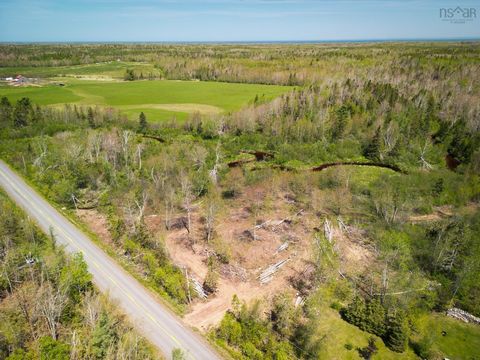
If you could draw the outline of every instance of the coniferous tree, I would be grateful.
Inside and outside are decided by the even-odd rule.
[[[12,106],[10,102],[7,97],[2,97],[0,101],[0,123],[8,123],[11,121],[12,113]]]
[[[146,117],[144,113],[145,112],[141,112],[139,116],[139,131],[143,133],[145,133],[148,127],[148,125]]]
[[[409,328],[404,314],[400,312],[394,315],[389,315],[387,322],[387,331],[385,339],[386,345],[392,350],[396,352],[401,352],[405,351],[407,344],[409,336],[408,332]]]
[[[15,106],[14,112],[13,114],[14,126],[17,127],[22,127],[27,126],[33,109],[29,98],[25,97],[19,100],[18,100]]]
[[[334,122],[331,129],[331,134],[332,140],[336,140],[341,138],[344,134],[350,112],[347,106],[343,105],[337,109],[334,114]]]
[[[104,359],[106,356],[110,347],[114,345],[118,340],[118,335],[115,326],[114,322],[110,319],[107,313],[102,313],[98,322],[91,336],[91,351],[94,359]]]
[[[219,276],[217,271],[218,263],[217,265],[217,260],[212,256],[210,256],[208,260],[208,270],[203,286],[207,292],[208,293],[215,293],[217,290],[218,286]]]
[[[371,140],[369,141],[364,149],[363,153],[365,157],[371,160],[379,160],[380,156],[381,137],[380,136],[380,127],[376,130],[375,134]]]
[[[91,128],[95,128],[96,126],[95,121],[93,108],[89,107],[87,113],[87,119],[88,123]]]
[[[136,79],[135,74],[133,70],[134,69],[126,69],[125,75],[124,76],[124,80],[127,81],[132,81]]]

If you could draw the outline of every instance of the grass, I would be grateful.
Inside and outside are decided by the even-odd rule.
[[[41,105],[55,105],[67,103],[73,103],[86,105],[114,106],[132,118],[137,118],[140,111],[144,111],[150,121],[171,119],[174,115],[177,119],[183,120],[190,114],[196,111],[207,114],[235,111],[253,101],[256,95],[260,97],[264,95],[266,100],[272,99],[292,89],[292,87],[267,85],[211,82],[162,80],[158,81],[107,82],[102,81],[84,81],[72,79],[66,81],[66,86],[62,87],[52,84],[41,87],[0,87],[0,96],[7,96],[12,102],[24,97],[28,97],[35,103]]]
[[[0,77],[17,76],[15,75],[21,74],[28,77],[39,77],[43,78],[48,77],[71,76],[96,76],[122,79],[126,69],[132,69],[138,74],[143,73],[145,77],[150,73],[157,75],[159,75],[159,70],[154,68],[152,64],[133,62],[124,62],[110,61],[93,64],[74,65],[66,66],[60,66],[26,67],[4,67],[0,68]]]
[[[326,287],[319,290],[313,299],[316,311],[319,315],[316,331],[317,336],[322,339],[322,353],[325,359],[360,359],[357,349],[367,346],[369,337],[374,337],[379,351],[372,359],[419,359],[410,347],[403,353],[397,353],[388,349],[380,338],[361,330],[355,326],[348,323],[341,318],[338,311],[330,307],[331,303],[335,301],[336,297],[333,289]],[[431,345],[431,349],[437,358],[446,358],[458,360],[469,360],[478,359],[480,344],[480,326],[472,324],[467,324],[438,313],[422,315],[414,320],[416,330],[412,335],[411,340],[416,341],[423,339],[428,339]],[[353,346],[350,351],[345,347],[346,343]]]
[[[20,88],[16,87],[0,87],[0,96],[6,96],[13,102],[23,97],[29,97],[35,104],[44,105],[49,105],[63,103],[72,103],[80,101],[83,98],[75,94],[71,91],[57,86],[48,86],[44,87],[24,87]]]
[[[419,334],[431,341],[433,351],[437,353],[439,352],[446,358],[458,360],[470,360],[479,358],[480,340],[480,326],[472,324],[467,324],[457,320],[448,317],[442,314],[435,314],[431,315],[426,315],[418,320],[418,324]]]
[[[367,347],[370,336],[375,338],[378,351],[372,358],[385,360],[394,359],[418,359],[411,349],[407,349],[404,353],[397,353],[388,349],[380,338],[374,335],[370,334],[343,320],[337,310],[331,308],[330,305],[335,298],[328,288],[323,288],[317,292],[314,299],[316,311],[318,315],[318,320],[316,330],[316,334],[317,338],[321,339],[322,359],[336,360],[361,359],[357,349]],[[346,348],[346,344],[350,344],[353,348],[350,350]]]

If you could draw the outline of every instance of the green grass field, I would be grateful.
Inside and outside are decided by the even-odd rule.
[[[111,106],[117,108],[133,118],[138,117],[139,111],[144,111],[150,121],[170,119],[174,116],[180,120],[184,119],[190,114],[197,111],[203,114],[209,115],[218,113],[235,111],[246,105],[254,99],[256,95],[266,100],[270,100],[292,89],[293,87],[265,85],[212,82],[164,80],[152,81],[134,81],[130,82],[118,81],[91,81],[71,79],[66,79],[63,87],[53,84],[49,84],[39,87],[18,87],[4,86],[0,87],[0,96],[7,96],[12,102],[24,97],[29,97],[34,103],[42,105],[57,105],[67,103],[73,103],[81,105],[88,105]]]
[[[442,354],[445,358],[460,360],[467,360],[480,359],[480,326],[472,324],[467,324],[457,320],[448,317],[442,314],[434,314],[425,316],[418,320],[418,328],[420,337],[426,338],[430,341],[432,350],[437,354]]]
[[[387,348],[380,338],[364,331],[342,319],[338,311],[331,308],[331,303],[336,301],[331,289],[321,289],[311,300],[315,303],[318,315],[318,323],[316,328],[317,338],[321,340],[322,355],[321,359],[336,360],[353,359],[361,359],[357,349],[367,346],[369,337],[375,338],[378,349],[378,353],[374,355],[373,359],[386,360],[402,359],[407,360],[419,359],[410,346],[404,353],[396,353]],[[412,339],[416,341],[422,338],[428,339],[435,360],[446,358],[458,360],[470,360],[479,359],[480,339],[480,326],[472,324],[467,324],[438,313],[421,315],[415,322],[415,330],[412,334]],[[346,344],[352,345],[350,350],[346,348]]]
[[[15,75],[21,74],[28,77],[33,77],[48,78],[66,76],[75,77],[94,76],[98,77],[122,79],[126,69],[132,69],[138,74],[143,73],[146,77],[150,73],[156,76],[161,75],[159,70],[155,68],[153,64],[138,62],[124,62],[110,61],[106,62],[89,64],[62,66],[24,67],[4,67],[0,68],[0,77],[17,76]]]

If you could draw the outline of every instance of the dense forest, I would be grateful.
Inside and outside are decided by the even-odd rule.
[[[24,98],[14,102],[3,96],[0,102],[0,156],[31,181],[49,199],[76,219],[81,211],[93,209],[104,218],[110,239],[97,238],[125,267],[162,296],[181,314],[186,314],[200,301],[183,267],[168,246],[171,236],[181,231],[183,251],[192,256],[202,254],[206,275],[200,280],[209,298],[219,297],[226,270],[248,265],[241,255],[245,249],[263,246],[267,219],[284,208],[288,219],[274,229],[284,243],[289,242],[292,260],[304,245],[308,255],[300,262],[305,270],[289,277],[283,290],[253,302],[236,297],[218,325],[208,328],[208,337],[235,358],[259,359],[326,358],[339,348],[344,356],[391,358],[398,356],[436,359],[449,354],[424,326],[453,306],[480,317],[480,212],[480,121],[478,44],[287,45],[85,45],[31,46],[1,45],[1,66],[50,67],[110,61],[150,62],[164,78],[298,85],[296,89],[271,101],[263,101],[260,94],[240,111],[208,116],[193,113],[185,122],[151,122],[143,113],[133,122],[114,109],[76,105],[41,107]],[[29,330],[29,320],[19,311],[14,317],[24,322],[25,339],[4,338],[1,352],[40,351],[45,347],[71,352],[76,343],[77,358],[96,351],[91,335],[107,330],[114,341],[108,351],[125,351],[125,344],[134,340],[139,354],[150,354],[142,341],[137,339],[94,291],[80,258],[66,258],[50,239],[11,217],[2,216],[3,231],[12,238],[3,245],[2,265],[10,271],[7,259],[26,255],[49,259],[26,269],[16,289],[2,284],[2,307],[18,299],[23,287],[33,286],[39,293],[65,291],[64,311],[74,315],[64,324],[59,314],[60,334]],[[231,238],[222,225],[241,209],[250,228]],[[82,326],[85,306],[97,299],[99,317]],[[330,322],[352,337],[340,345],[324,326]],[[350,258],[343,242],[365,255],[359,258]],[[480,334],[473,326],[465,330],[469,339]],[[63,279],[62,273],[79,274],[79,279]],[[448,334],[459,347],[461,335]],[[247,278],[257,279],[253,269]],[[475,358],[467,353],[457,358]],[[83,334],[74,342],[69,337]]]

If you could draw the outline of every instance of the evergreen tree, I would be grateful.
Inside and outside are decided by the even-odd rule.
[[[96,126],[94,112],[92,108],[90,107],[89,106],[87,113],[87,119],[88,123],[91,128],[95,128]]]
[[[124,80],[127,81],[132,81],[136,79],[134,78],[136,78],[133,70],[131,69],[126,69],[126,71],[124,75]]]
[[[217,260],[212,256],[210,256],[208,260],[208,271],[204,281],[203,286],[205,289],[207,293],[214,293],[217,291],[218,285],[219,276],[217,270]]]
[[[381,337],[385,336],[386,329],[385,324],[386,316],[385,309],[382,305],[378,299],[374,299],[367,302],[364,320],[363,329],[369,332],[377,335]]]
[[[344,134],[350,112],[347,106],[343,105],[342,105],[335,111],[334,116],[334,122],[331,129],[331,134],[332,140],[336,140],[341,138]]]
[[[145,112],[141,112],[139,116],[139,130],[141,133],[145,133],[148,127],[148,125],[146,117],[144,113]]]
[[[0,123],[7,123],[7,124],[11,121],[12,113],[12,106],[10,102],[7,97],[2,97],[0,101]]]
[[[379,301],[375,299],[366,302],[358,295],[347,308],[342,310],[342,315],[347,322],[357,326],[361,329],[377,335],[383,337],[386,332],[385,319],[386,321],[385,309]]]
[[[270,315],[270,319],[272,323],[272,327],[276,332],[284,337],[290,337],[292,334],[294,319],[294,307],[293,309],[291,298],[284,294],[280,294],[275,297],[273,302],[273,306]]]
[[[118,335],[115,329],[115,323],[110,319],[106,313],[102,313],[98,322],[92,334],[91,339],[91,351],[94,359],[103,359],[105,358],[110,347],[118,341]]]
[[[44,118],[42,108],[38,105],[37,104],[33,110],[32,109],[31,118],[32,122],[39,122],[43,120]]]
[[[342,315],[346,321],[352,324],[357,325],[363,323],[364,319],[366,306],[364,300],[360,296],[356,296],[352,302],[348,306],[348,307],[342,310]]]
[[[405,315],[401,312],[397,313],[398,314],[388,316],[387,325],[387,331],[385,339],[386,345],[392,350],[396,352],[401,352],[405,351],[407,344],[409,336],[409,328],[406,319]]]
[[[452,156],[456,159],[463,163],[468,163],[470,160],[473,154],[478,147],[480,143],[480,137],[477,133],[473,136],[468,134],[466,127],[465,120],[462,119],[455,124],[450,131],[452,139],[447,149],[448,154]]]
[[[20,127],[27,126],[32,112],[33,111],[31,103],[29,98],[25,97],[17,101],[14,111],[13,115],[14,125],[16,127]]]
[[[365,157],[371,160],[379,160],[380,156],[381,138],[380,131],[380,127],[378,127],[373,137],[367,144],[364,149],[363,154]]]

